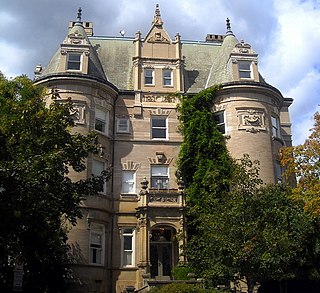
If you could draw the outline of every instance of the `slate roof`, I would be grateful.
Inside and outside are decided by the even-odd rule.
[[[222,42],[181,41],[182,47],[182,54],[184,62],[184,84],[186,93],[196,93],[204,89],[217,84],[229,83],[234,81],[231,65],[233,64],[229,62],[230,54],[239,42],[233,34],[227,34],[224,38]],[[64,42],[73,31],[77,29],[84,35],[87,42],[90,46],[89,63],[88,76],[110,82],[120,90],[133,90],[133,74],[134,38],[123,37],[87,36],[82,25],[75,25],[70,31]],[[59,47],[47,66],[42,72],[40,77],[59,74],[59,65],[61,56]],[[263,78],[260,77],[260,81],[264,82]],[[69,73],[63,72],[64,76]]]

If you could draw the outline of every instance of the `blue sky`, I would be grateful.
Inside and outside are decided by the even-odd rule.
[[[78,7],[81,6],[83,10],[82,18],[86,21],[93,21],[95,35],[119,36],[119,30],[125,30],[127,36],[134,36],[135,32],[140,30],[144,36],[149,30],[154,13],[156,2],[160,5],[161,13],[165,28],[172,38],[178,31],[183,39],[196,40],[204,40],[207,33],[220,34],[225,34],[225,21],[228,16],[231,20],[232,29],[238,39],[251,44],[253,48],[259,55],[259,71],[268,83],[278,88],[284,96],[293,98],[294,102],[290,109],[293,133],[294,145],[302,143],[309,134],[308,130],[312,127],[312,116],[320,107],[320,0],[231,0],[227,1],[223,0],[116,0],[112,1],[98,0],[67,0],[30,0],[26,1],[16,0],[1,0],[0,15],[0,70],[10,77],[26,73],[32,79],[35,66],[39,63],[45,66],[66,35],[68,20],[75,20]]]

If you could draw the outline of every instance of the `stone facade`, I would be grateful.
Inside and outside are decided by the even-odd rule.
[[[107,182],[102,193],[87,198],[82,205],[83,217],[75,227],[70,227],[69,239],[74,259],[75,279],[72,284],[73,292],[123,292],[130,286],[138,289],[147,288],[148,281],[165,281],[170,279],[173,266],[185,261],[181,249],[185,240],[185,201],[182,184],[175,177],[177,159],[182,138],[179,132],[177,105],[177,94],[192,95],[216,84],[222,85],[212,110],[225,136],[229,151],[237,159],[247,152],[252,159],[258,159],[261,164],[261,177],[266,183],[281,180],[281,170],[278,161],[278,148],[292,144],[288,108],[293,100],[283,97],[278,90],[265,82],[258,70],[258,57],[249,44],[236,40],[228,19],[226,35],[207,35],[205,42],[183,41],[178,33],[173,40],[164,29],[158,5],[149,32],[144,38],[139,31],[134,38],[123,37],[119,38],[97,37],[93,36],[93,26],[91,22],[82,22],[80,12],[77,21],[69,23],[68,34],[44,70],[38,65],[35,74],[35,83],[44,85],[62,100],[70,98],[74,101],[77,126],[75,130],[84,134],[92,130],[98,132],[101,154],[87,158],[87,171],[79,174],[71,173],[73,180],[83,179],[111,166],[113,173],[111,181]]]

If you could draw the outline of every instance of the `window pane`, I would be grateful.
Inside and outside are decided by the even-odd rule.
[[[151,180],[151,186],[152,188],[165,189],[169,188],[169,179],[166,177],[159,177],[153,176]]]
[[[166,129],[152,129],[152,138],[166,138]]]
[[[102,235],[94,232],[92,232],[91,237],[91,243],[97,245],[101,245],[102,243]]]
[[[172,85],[172,70],[163,70],[163,84],[164,86],[168,86]]]
[[[102,132],[106,133],[107,128],[108,116],[108,112],[96,108],[95,111],[95,129]]]
[[[125,266],[129,266],[133,265],[133,264],[132,258],[133,252],[128,251],[124,251],[123,254],[123,265]]]
[[[132,250],[132,236],[124,236],[124,250]]]
[[[134,193],[135,191],[135,171],[123,171],[122,192],[125,193]]]
[[[226,134],[225,129],[224,112],[222,111],[218,112],[217,112],[213,114],[213,119],[216,123],[219,130],[222,134]]]
[[[99,131],[104,132],[105,130],[105,124],[104,122],[97,119],[95,121],[95,129]]]
[[[153,70],[151,69],[145,69],[145,84],[147,84],[148,86],[148,84],[152,85],[153,83]]]
[[[239,77],[242,78],[246,78],[250,79],[251,77],[251,62],[249,61],[239,61],[238,63]]]
[[[152,127],[151,136],[153,138],[161,138],[166,139],[167,135],[167,119],[162,117],[152,117],[151,120],[151,129]]]
[[[239,70],[244,70],[249,71],[251,70],[251,66],[250,62],[239,62]]]
[[[152,118],[152,127],[166,127],[166,119],[164,118]]]
[[[107,120],[106,119],[106,112],[100,109],[95,109],[95,117],[100,120],[103,121]]]
[[[90,255],[89,260],[90,258],[90,263],[98,264],[102,264],[103,262],[103,247],[104,227],[99,225],[93,224],[92,225],[90,232]]]
[[[251,72],[244,71],[241,71],[239,72],[240,78],[251,78]]]
[[[104,169],[104,163],[96,160],[93,160],[92,167],[92,174],[97,175],[101,175],[101,173]]]
[[[129,120],[127,119],[118,119],[118,132],[128,132],[129,128],[129,122],[128,124]]]
[[[80,70],[81,66],[81,54],[69,53],[68,56],[67,69],[70,70]]]
[[[152,166],[152,175],[155,176],[153,175],[158,175],[167,176],[168,172],[168,167],[164,166]]]

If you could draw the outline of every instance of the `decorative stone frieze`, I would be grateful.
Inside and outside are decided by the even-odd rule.
[[[155,103],[177,103],[179,102],[177,97],[176,96],[168,95],[157,95],[153,94],[155,95],[144,95],[142,98],[142,102]]]
[[[140,169],[141,163],[136,163],[130,160],[129,160],[125,162],[123,162],[121,163],[122,167],[122,170],[129,170],[136,171],[139,167]]]
[[[265,112],[261,109],[237,109],[238,123],[238,130],[244,130],[248,132],[254,133],[262,131],[266,131],[265,118]]]

